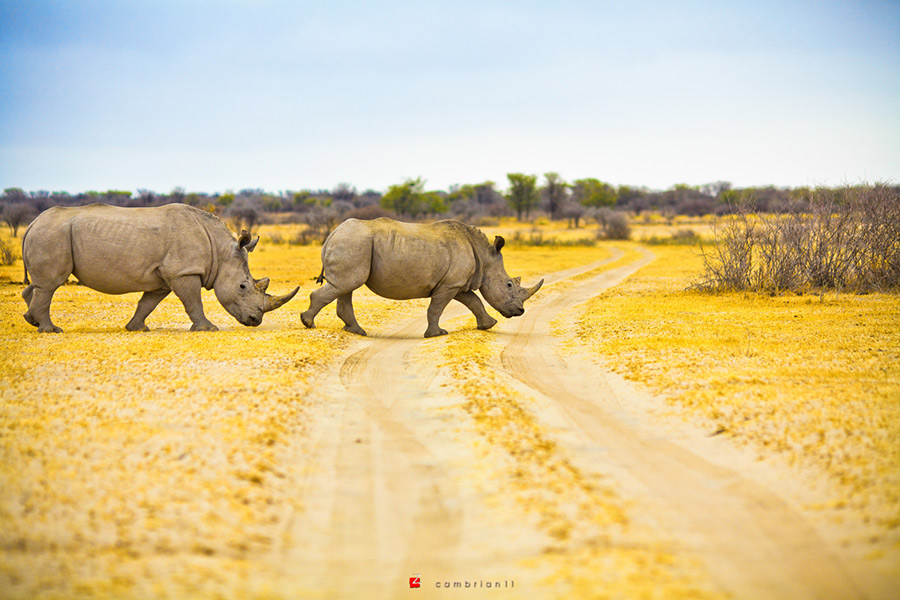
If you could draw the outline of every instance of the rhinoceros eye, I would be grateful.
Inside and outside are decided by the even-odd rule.
[[[508,281],[507,286],[508,284],[508,288],[512,288],[513,286],[511,281]]]
[[[240,289],[246,289],[246,285],[242,283],[240,285]]]

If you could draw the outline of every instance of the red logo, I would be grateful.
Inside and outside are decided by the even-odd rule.
[[[420,588],[421,586],[420,575],[415,575],[417,576],[410,577],[409,580],[409,587],[412,588]]]

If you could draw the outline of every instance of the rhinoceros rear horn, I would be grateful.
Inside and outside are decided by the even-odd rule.
[[[542,278],[536,285],[532,287],[527,289],[527,294],[526,299],[530,298],[532,296],[540,289],[542,285],[544,280]]]
[[[293,291],[288,294],[281,296],[273,296],[266,294],[263,308],[264,312],[268,312],[277,309],[292,299],[299,291],[299,287],[296,287]]]
[[[255,281],[256,288],[261,292],[265,293],[267,289],[270,282],[269,278],[266,277]]]

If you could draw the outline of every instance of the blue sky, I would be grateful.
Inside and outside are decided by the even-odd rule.
[[[491,180],[506,189],[508,172],[558,172],[569,181],[584,177],[657,189],[725,180],[738,185],[836,185],[866,181],[900,182],[900,2],[753,1],[741,2],[504,2],[493,0],[345,2],[208,1],[0,1],[0,187],[73,192],[110,189],[217,192],[253,187],[269,190],[333,188],[339,182],[379,190],[410,177],[423,177],[429,190]]]

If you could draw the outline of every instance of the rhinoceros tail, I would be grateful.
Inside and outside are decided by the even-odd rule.
[[[29,282],[27,263],[25,257],[25,239],[30,229],[30,225],[23,235],[22,240],[22,256],[24,272],[24,279],[23,283],[26,285],[30,285],[30,280]]]
[[[324,265],[319,276],[315,280],[317,284],[323,284],[325,280],[324,275]]]

